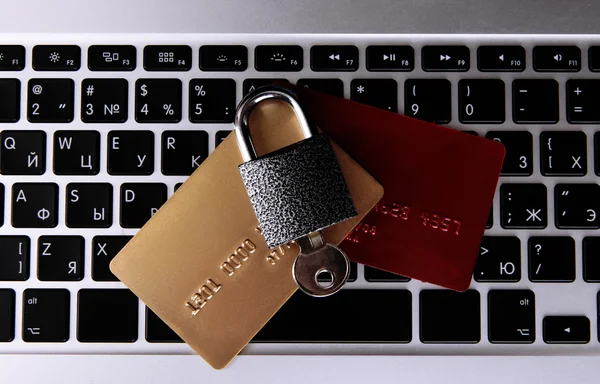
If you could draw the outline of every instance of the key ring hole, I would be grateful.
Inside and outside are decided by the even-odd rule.
[[[315,274],[315,281],[319,287],[324,288],[322,289],[327,289],[333,286],[334,284],[334,274],[330,270],[325,268],[320,268]]]

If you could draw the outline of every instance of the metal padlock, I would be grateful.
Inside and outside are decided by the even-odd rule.
[[[321,230],[357,215],[356,209],[328,137],[310,124],[293,94],[285,88],[271,86],[260,88],[246,96],[237,108],[235,119],[236,136],[244,163],[238,167],[266,242],[272,248],[295,240],[302,250],[294,264],[293,275],[300,289],[313,296],[327,296],[338,291],[347,280],[349,273],[349,262],[345,254],[334,245],[325,243]],[[297,117],[306,139],[262,156],[258,157],[249,132],[249,117],[252,110],[257,104],[270,99],[283,100],[291,106]],[[331,284],[325,285],[317,280],[321,273],[330,274]]]

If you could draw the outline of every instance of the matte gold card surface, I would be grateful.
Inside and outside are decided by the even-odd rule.
[[[299,251],[296,244],[269,249],[257,228],[258,223],[237,168],[242,161],[234,134],[231,134],[207,159],[112,261],[110,270],[201,356],[214,368],[220,369],[226,366],[256,334],[297,289],[292,276],[292,265]],[[383,189],[371,176],[338,147],[334,143],[334,149],[359,214],[356,218],[339,224],[324,231],[327,242],[339,244],[382,197]],[[252,133],[268,132],[273,137],[271,149],[294,141],[299,130],[290,108],[276,102],[259,105],[251,120]],[[285,120],[287,127],[278,125]]]

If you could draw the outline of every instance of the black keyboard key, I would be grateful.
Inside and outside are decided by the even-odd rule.
[[[364,271],[365,275],[365,279],[370,282],[407,282],[411,280],[410,278],[404,276],[374,268],[367,266],[366,265]]]
[[[54,173],[58,175],[98,175],[100,168],[100,134],[96,131],[68,131],[56,131],[54,135],[53,166]]]
[[[422,67],[424,71],[468,71],[470,67],[470,51],[468,47],[464,46],[423,46],[421,55]]]
[[[11,289],[0,289],[0,342],[10,342],[14,340],[15,332],[15,292]]]
[[[477,51],[478,69],[483,72],[521,72],[525,70],[526,66],[526,53],[524,48],[520,46],[480,46]]]
[[[536,337],[535,304],[535,296],[533,292],[529,290],[491,290],[488,294],[488,338],[491,343],[501,344],[530,344],[534,342]]]
[[[255,48],[255,67],[257,71],[296,72],[302,70],[303,66],[303,51],[302,47],[295,45],[260,45]]]
[[[474,279],[478,282],[518,282],[521,278],[521,247],[519,238],[515,236],[484,236],[480,248],[479,256],[474,271]]]
[[[136,68],[137,60],[136,61],[137,51],[133,45],[94,45],[89,47],[88,52],[88,67],[90,71],[132,71]]]
[[[81,281],[84,276],[84,264],[85,242],[83,236],[40,236],[38,242],[38,279],[41,281]]]
[[[108,228],[112,225],[113,211],[113,188],[111,184],[107,183],[68,183],[66,191],[67,195],[66,204],[66,215],[65,223],[68,228]]]
[[[3,100],[0,104],[0,123],[12,123],[20,120],[20,108],[21,82],[17,79],[0,79],[0,100]]]
[[[108,135],[108,165],[107,170],[110,175],[151,175],[154,171],[154,133],[150,131],[111,131]]]
[[[30,238],[27,236],[0,236],[0,281],[26,281],[29,277],[30,255]]]
[[[96,342],[100,343],[119,342],[133,343],[138,339],[138,298],[127,289],[81,289],[78,294],[77,339],[81,342]]]
[[[405,81],[405,96],[404,113],[408,116],[435,123],[442,124],[449,123],[452,117],[451,106],[451,82],[445,79],[422,79],[410,80]]]
[[[414,68],[414,50],[411,46],[389,45],[381,46],[368,46],[366,50],[366,67],[368,71],[412,71]]]
[[[70,336],[70,292],[66,289],[26,289],[23,293],[23,322],[22,337],[25,342],[65,342],[69,340]]]
[[[194,123],[232,123],[234,118],[236,106],[236,84],[234,79],[192,79],[189,84],[189,120]]]
[[[173,330],[156,315],[153,311],[146,307],[146,340],[151,343],[183,343],[183,341]]]
[[[359,51],[357,47],[348,45],[321,45],[319,46],[312,46],[310,51],[311,61],[311,69],[316,72],[323,71],[354,71],[358,70],[359,64]]]
[[[492,228],[493,224],[493,207],[491,207],[490,210],[486,224],[485,228],[488,229]]]
[[[597,184],[557,184],[555,187],[555,223],[557,228],[562,229],[600,229],[600,217],[597,216],[600,211],[600,186]]]
[[[3,184],[1,182],[0,185],[0,226],[1,228],[4,224],[4,214],[5,210],[4,206],[5,196],[5,188]]]
[[[600,71],[600,46],[591,46],[588,51],[588,58],[589,70],[592,72],[596,72]]]
[[[505,121],[505,85],[503,81],[499,79],[469,79],[459,81],[459,120],[463,123],[475,123],[500,124]]]
[[[538,79],[534,80],[513,80],[513,119],[515,123],[534,124],[554,124],[558,122],[559,118],[559,94],[557,81],[552,79]]]
[[[202,71],[245,71],[248,66],[248,51],[246,47],[241,45],[205,45],[200,47],[199,54],[199,66]]]
[[[162,173],[165,175],[171,175],[188,176],[192,174],[208,156],[208,133],[204,131],[165,131],[162,135]]]
[[[278,82],[287,82],[287,80],[282,78],[255,78],[251,79],[247,79],[243,81],[243,94],[244,96],[249,93],[262,86],[275,84],[273,83]]]
[[[219,146],[219,144],[233,131],[227,130],[220,130],[219,132],[218,130],[215,136],[215,148]]]
[[[501,176],[530,176],[533,172],[533,138],[531,133],[526,131],[488,131],[486,138],[499,142],[504,145],[506,152],[501,172]]]
[[[181,121],[182,101],[182,82],[178,79],[139,79],[136,81],[135,112],[135,118],[138,123],[176,123]]]
[[[28,83],[28,120],[33,123],[68,123],[73,121],[74,113],[74,82],[70,79],[30,79]]]
[[[73,45],[38,45],[33,47],[32,64],[33,69],[37,71],[78,71],[81,65],[81,50],[79,46]]]
[[[46,169],[46,133],[43,131],[5,131],[0,132],[0,173],[4,175],[41,175],[45,173]]]
[[[145,71],[190,71],[192,64],[192,51],[190,47],[185,45],[149,45],[144,48],[143,53],[143,63]]]
[[[126,79],[84,79],[82,82],[81,93],[82,97],[81,108],[81,118],[84,123],[122,123],[126,121],[128,116],[128,84]]]
[[[53,183],[15,183],[12,187],[12,226],[16,228],[53,228],[57,226],[58,222],[58,185]]]
[[[398,112],[398,95],[397,82],[392,79],[354,79],[351,83],[351,100],[355,101],[389,111],[394,112]]]
[[[600,177],[600,132],[596,132],[594,135],[594,155],[595,153],[594,161],[595,167],[594,165],[596,175]]]
[[[600,123],[600,109],[597,107],[600,102],[600,80],[579,79],[575,80],[568,80],[566,84],[566,111],[567,121],[572,124],[587,124]]]
[[[575,46],[537,46],[533,48],[533,67],[536,72],[578,72],[581,68],[581,49]]]
[[[585,237],[582,242],[583,250],[583,277],[586,282],[596,283],[600,281],[600,237]]]
[[[545,343],[550,344],[586,344],[590,342],[591,336],[591,327],[589,319],[585,316],[546,316],[543,320],[543,338]]]
[[[122,228],[140,228],[154,215],[167,199],[167,189],[166,185],[159,183],[126,183],[122,184],[120,193],[121,199],[120,224]]]
[[[178,192],[176,191],[184,184],[182,183],[177,183],[174,187],[174,192]]]
[[[545,176],[584,176],[587,172],[587,139],[584,132],[560,131],[545,131],[540,134],[541,173]]]
[[[26,53],[24,47],[20,45],[0,45],[0,71],[20,71],[24,69],[25,65],[25,57]]]
[[[501,227],[508,229],[542,229],[547,227],[547,190],[545,184],[503,184],[500,188]]]
[[[423,290],[420,294],[420,340],[424,343],[477,343],[481,340],[480,299],[479,291],[471,290],[460,293],[448,290]]]
[[[297,81],[297,85],[303,87],[312,89],[335,96],[340,97],[344,97],[344,85],[342,79],[317,79],[314,78],[310,79],[300,79]]]
[[[120,281],[111,271],[109,266],[112,260],[132,238],[131,236],[96,236],[93,238],[92,251],[92,277],[94,281]]]
[[[572,237],[531,237],[528,242],[529,264],[529,279],[533,282],[573,282],[575,279],[575,243]]]
[[[362,343],[366,342],[377,343],[409,343],[412,338],[412,318],[411,293],[407,290],[343,290],[331,296],[323,298],[316,298],[310,297],[300,292],[294,294],[255,337],[253,342],[273,342],[326,343],[347,342]],[[309,325],[313,318],[322,318],[329,319],[318,326]]]

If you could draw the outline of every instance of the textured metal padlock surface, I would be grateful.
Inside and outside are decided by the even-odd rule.
[[[266,241],[269,247],[274,247],[356,216],[357,212],[327,135],[319,134],[266,155],[258,159],[241,164],[239,170],[246,188]]]

